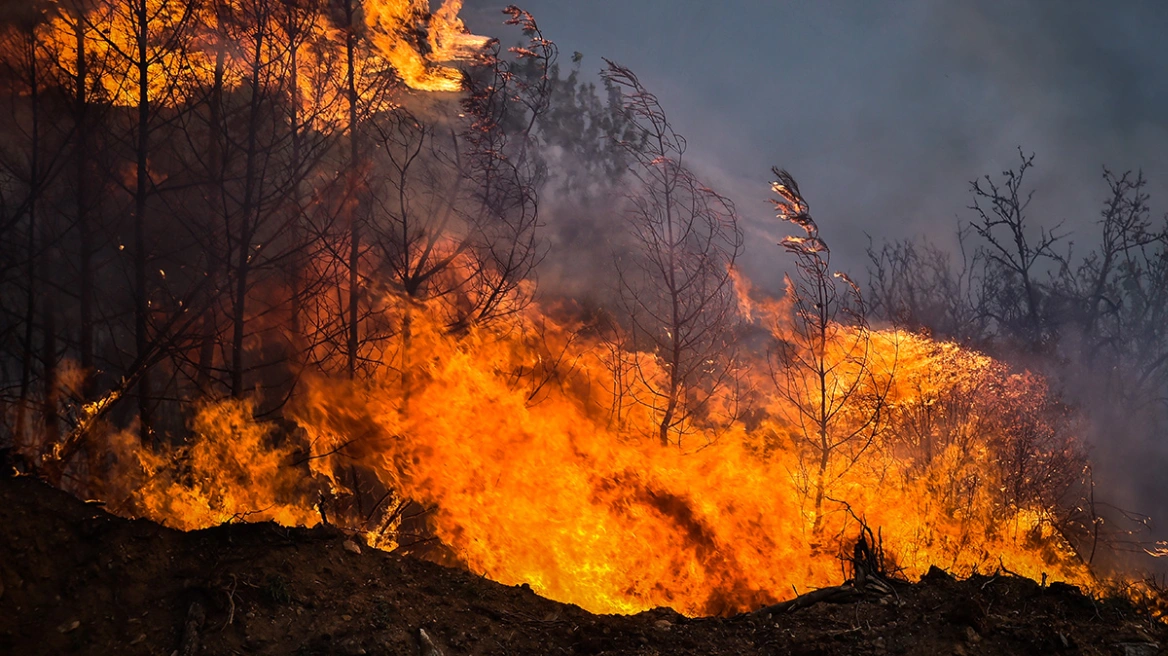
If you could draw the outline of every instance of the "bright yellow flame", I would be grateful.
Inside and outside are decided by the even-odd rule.
[[[370,40],[378,54],[388,60],[405,84],[413,89],[427,91],[459,91],[463,85],[460,70],[444,64],[468,59],[488,42],[487,38],[470,35],[458,15],[462,4],[461,0],[446,0],[437,12],[430,14],[429,0],[374,0],[365,5],[365,18]],[[422,43],[418,37],[422,33],[428,34],[427,40]]]
[[[695,616],[748,609],[841,580],[839,556],[855,538],[860,517],[879,532],[892,561],[908,576],[921,576],[934,563],[961,575],[1005,566],[1020,574],[1090,586],[1092,578],[1039,506],[1003,502],[1004,459],[995,450],[1010,427],[994,417],[1011,407],[1020,415],[1037,408],[1047,394],[1040,377],[1014,373],[987,356],[896,330],[865,333],[879,370],[895,371],[888,412],[898,413],[903,431],[918,414],[947,422],[945,429],[884,435],[849,468],[833,463],[820,533],[815,533],[803,449],[784,399],[767,386],[766,362],[749,363],[745,384],[761,391],[755,400],[761,414],[748,424],[731,418],[729,401],[714,404],[708,422],[722,429],[693,437],[694,451],[659,447],[653,411],[640,406],[613,420],[612,358],[637,360],[648,377],[665,375],[651,353],[620,352],[570,322],[558,322],[533,305],[496,328],[473,327],[458,336],[446,331],[442,307],[395,303],[411,312],[409,336],[378,356],[387,366],[364,382],[312,378],[291,411],[311,451],[299,454],[293,440],[273,448],[271,426],[251,419],[250,404],[231,401],[204,405],[194,418],[194,439],[176,453],[152,455],[127,435],[115,436],[112,446],[122,469],[107,497],[131,499],[124,510],[186,529],[237,519],[272,519],[294,525],[319,521],[319,490],[343,493],[356,466],[402,496],[434,508],[429,524],[471,570],[507,584],[529,583],[538,593],[598,612],[633,612],[664,605]],[[781,312],[786,306],[760,300],[758,313]],[[840,343],[856,337],[853,330],[839,326]],[[1036,458],[1058,456],[1036,449]]]
[[[1002,561],[1013,571],[1085,584],[1089,575],[1039,510],[1003,507],[994,493],[999,475],[989,452],[995,434],[972,435],[969,444],[946,444],[927,464],[899,452],[893,439],[837,478],[823,529],[832,546],[816,545],[796,439],[781,421],[783,399],[766,397],[767,418],[749,429],[740,422],[691,454],[636,437],[655,433],[652,413],[630,413],[618,428],[611,420],[611,400],[601,391],[610,375],[604,345],[584,342],[570,325],[560,325],[533,309],[502,331],[477,329],[453,338],[424,313],[413,317],[409,349],[420,368],[406,400],[398,373],[389,371],[362,385],[315,378],[294,413],[320,455],[336,450],[372,469],[385,484],[435,509],[433,527],[472,570],[508,584],[526,582],[542,594],[600,612],[632,612],[666,604],[688,614],[720,613],[749,608],[840,579],[838,549],[856,534],[857,524],[841,503],[881,531],[886,546],[906,575],[920,575],[935,563],[960,573],[992,570]],[[946,394],[974,394],[987,412],[1004,389],[1009,404],[1046,395],[1040,379],[1012,374],[986,356],[898,331],[870,334],[877,357],[901,361],[893,402],[896,408],[935,402]],[[565,350],[573,367],[533,397],[541,366]],[[653,376],[651,354],[625,354],[640,359]],[[972,491],[962,488],[973,476],[980,482]]]
[[[189,444],[159,453],[143,448],[132,430],[109,436],[109,449],[119,456],[116,467],[102,496],[112,501],[130,499],[127,511],[180,529],[189,530],[235,521],[276,521],[286,525],[312,525],[319,521],[319,513],[314,509],[313,484],[305,475],[306,468],[296,464],[297,451],[294,447],[274,448],[271,441],[274,426],[254,421],[251,402],[227,400],[203,405],[198,409],[191,425],[193,437]]]

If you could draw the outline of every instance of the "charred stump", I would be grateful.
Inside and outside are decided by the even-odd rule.
[[[854,577],[840,585],[817,589],[788,600],[761,608],[755,613],[769,615],[790,612],[822,602],[827,603],[851,603],[866,599],[878,599],[896,595],[895,591],[887,579],[882,541],[876,538],[868,526],[863,523],[860,533],[853,547],[850,561]]]

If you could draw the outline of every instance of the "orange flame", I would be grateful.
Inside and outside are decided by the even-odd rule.
[[[878,529],[894,566],[915,577],[935,563],[962,575],[1006,564],[1013,572],[1088,585],[1092,581],[1042,499],[1078,462],[1075,437],[1052,428],[1046,383],[1034,374],[1014,372],[985,355],[909,333],[835,325],[819,356],[833,363],[821,387],[839,389],[850,376],[859,399],[884,388],[890,420],[869,447],[823,465],[827,499],[820,510],[810,500],[809,455],[791,398],[775,393],[775,364],[762,353],[741,363],[738,381],[712,400],[682,449],[658,446],[653,380],[669,376],[655,353],[628,351],[624,342],[530,304],[490,327],[472,326],[454,335],[448,329],[449,308],[386,297],[378,308],[394,335],[365,356],[381,366],[363,381],[310,378],[289,412],[296,430],[257,420],[248,401],[207,401],[191,418],[191,440],[177,449],[145,449],[131,433],[111,433],[106,443],[117,465],[103,493],[116,509],[186,529],[239,520],[269,519],[290,524],[315,524],[332,509],[324,499],[359,494],[356,467],[385,489],[429,507],[428,526],[470,570],[599,612],[632,612],[665,605],[692,616],[750,609],[841,578],[840,552],[857,533],[860,521]],[[426,0],[372,0],[363,6],[370,67],[387,62],[411,89],[458,91],[462,77],[449,63],[473,54],[486,40],[468,34],[458,17],[461,0],[448,0],[431,16]],[[167,84],[204,84],[215,60],[203,49],[181,61],[158,48],[148,93],[163,96]],[[760,320],[778,343],[791,339],[792,304],[750,296],[748,281],[736,274],[743,314]],[[300,88],[307,92],[328,74],[337,28],[317,24],[312,48],[305,48]],[[124,15],[106,12],[86,19],[96,49],[128,50],[134,31]],[[107,71],[99,80],[114,103],[133,104],[138,98],[125,62]],[[77,18],[60,17],[53,31],[57,50],[67,54]],[[165,0],[149,0],[164,30],[185,19]],[[783,243],[808,252],[824,250],[823,242],[812,233]],[[871,353],[869,378],[856,374],[855,343]],[[368,539],[394,547],[394,534],[378,531]],[[327,302],[304,312],[340,316]],[[632,362],[640,376],[621,375]],[[862,403],[844,413],[865,412]]]
[[[189,95],[181,91],[213,83],[218,49],[226,49],[224,83],[227,89],[239,86],[246,77],[247,55],[236,51],[247,45],[231,43],[218,33],[222,14],[245,14],[249,10],[241,0],[226,0],[198,5],[174,0],[146,0],[147,27],[144,35],[130,3],[97,3],[84,14],[74,11],[55,12],[45,29],[46,53],[70,76],[76,76],[78,28],[82,34],[89,59],[101,65],[90,73],[106,98],[115,105],[133,106],[138,103],[139,40],[145,38],[148,75],[147,94],[152,103],[169,104]],[[472,60],[490,39],[470,34],[460,18],[461,0],[445,0],[437,12],[430,13],[429,0],[370,0],[361,4],[365,34],[371,47],[359,53],[361,69],[392,68],[408,88],[420,91],[460,91],[462,82],[461,72],[451,64]],[[296,37],[311,46],[301,49],[297,84],[303,99],[317,99],[315,110],[331,105],[339,90],[324,93],[322,86],[335,86],[340,76],[327,70],[329,60],[343,60],[334,50],[343,47],[336,28],[322,19],[298,25],[312,34]],[[266,29],[265,67],[286,67],[291,35],[275,20]]]
[[[653,433],[652,417],[629,416],[617,427],[606,410],[612,403],[595,389],[608,375],[603,348],[573,338],[573,331],[533,312],[511,330],[520,335],[542,325],[541,347],[478,328],[456,340],[438,327],[415,319],[412,349],[426,366],[406,402],[396,376],[355,385],[316,378],[295,414],[319,454],[335,450],[372,468],[380,479],[407,496],[434,507],[434,530],[475,571],[508,584],[529,583],[537,592],[599,612],[633,612],[665,604],[690,615],[745,610],[789,595],[791,591],[839,581],[837,551],[815,546],[799,458],[774,397],[768,399],[769,418],[750,428],[741,423],[694,453],[661,448],[634,436]],[[958,504],[940,489],[967,481],[969,475],[996,476],[988,464],[991,436],[982,435],[967,449],[951,443],[927,463],[896,454],[893,445],[840,478],[831,495],[841,502],[829,512],[829,534],[841,542],[857,528],[854,515],[881,529],[886,544],[906,573],[918,576],[936,562],[961,573],[992,569],[1000,556],[1014,572],[1085,583],[1088,575],[1038,510],[999,508],[989,483]],[[878,332],[871,339],[885,355],[905,361],[895,403],[907,407],[993,383],[1009,389],[1011,403],[1045,391],[1038,378],[1010,374],[990,358],[904,333]],[[559,352],[571,339],[572,373],[555,380],[555,391],[534,399],[530,383],[515,382],[514,371],[536,371],[541,354]]]
[[[458,15],[462,5],[462,0],[445,0],[439,10],[432,15],[429,12],[429,0],[376,0],[365,5],[365,18],[371,40],[378,54],[388,60],[406,85],[413,89],[425,91],[457,91],[461,89],[462,76],[459,70],[445,64],[469,59],[488,42],[489,38],[470,35]],[[413,36],[422,32],[429,34],[424,47]]]
[[[751,363],[744,375],[760,414],[749,421],[731,418],[729,402],[716,406],[710,425],[724,422],[730,428],[707,433],[692,452],[657,446],[653,413],[643,406],[613,417],[612,346],[569,322],[557,322],[533,306],[504,326],[451,335],[440,318],[442,308],[413,305],[409,332],[383,353],[384,367],[365,382],[312,378],[292,411],[311,453],[272,447],[271,427],[251,419],[249,405],[233,402],[205,405],[194,418],[194,440],[175,455],[142,455],[134,443],[117,443],[131,500],[128,510],[184,529],[244,518],[311,524],[321,517],[309,488],[323,480],[334,494],[352,487],[346,471],[358,465],[383,485],[432,509],[430,527],[469,569],[507,584],[527,583],[540,594],[599,612],[633,612],[664,605],[694,616],[745,610],[840,580],[840,549],[856,536],[858,517],[880,530],[886,550],[907,576],[918,576],[934,563],[963,574],[994,569],[1002,563],[1017,573],[1087,585],[1092,580],[1042,507],[1002,496],[1009,472],[996,450],[1011,426],[993,417],[1009,405],[1018,414],[1038,414],[1047,390],[1038,376],[1014,373],[987,356],[904,332],[875,330],[867,335],[881,370],[896,373],[889,404],[905,423],[918,414],[948,423],[946,429],[884,436],[850,468],[834,468],[820,533],[814,533],[805,462],[783,398],[769,391],[763,362]],[[1040,461],[1056,458],[1067,444],[1035,445],[1030,455]],[[619,357],[638,359],[655,376],[654,354],[624,352]],[[186,475],[169,474],[165,462],[180,456]],[[412,362],[412,376],[403,379],[399,362]]]

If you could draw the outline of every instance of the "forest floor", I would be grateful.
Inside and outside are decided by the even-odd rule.
[[[1092,600],[1065,584],[1045,586],[1013,576],[987,576],[958,581],[936,570],[917,583],[896,584],[894,596],[842,604],[819,603],[790,612],[746,614],[727,618],[686,618],[664,608],[629,616],[599,615],[539,597],[526,586],[506,587],[465,571],[365,548],[333,528],[289,529],[270,524],[234,524],[185,534],[147,521],[120,519],[29,477],[0,477],[0,654],[391,654],[428,656],[474,654],[629,654],[662,655],[717,654],[1117,654],[1125,656],[1168,654],[1168,627],[1121,602]]]

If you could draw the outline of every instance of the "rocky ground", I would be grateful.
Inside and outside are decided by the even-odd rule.
[[[333,529],[289,529],[270,524],[232,525],[184,534],[146,521],[120,519],[29,477],[0,477],[0,654],[394,654],[427,656],[473,654],[1112,654],[1135,656],[1168,653],[1168,628],[1125,602],[1094,600],[1065,585],[1046,586],[1011,576],[988,576],[958,581],[936,570],[916,584],[897,584],[893,595],[838,604],[818,603],[792,611],[691,619],[662,608],[632,616],[600,616],[537,596],[525,586],[507,587],[457,569],[368,549]]]

